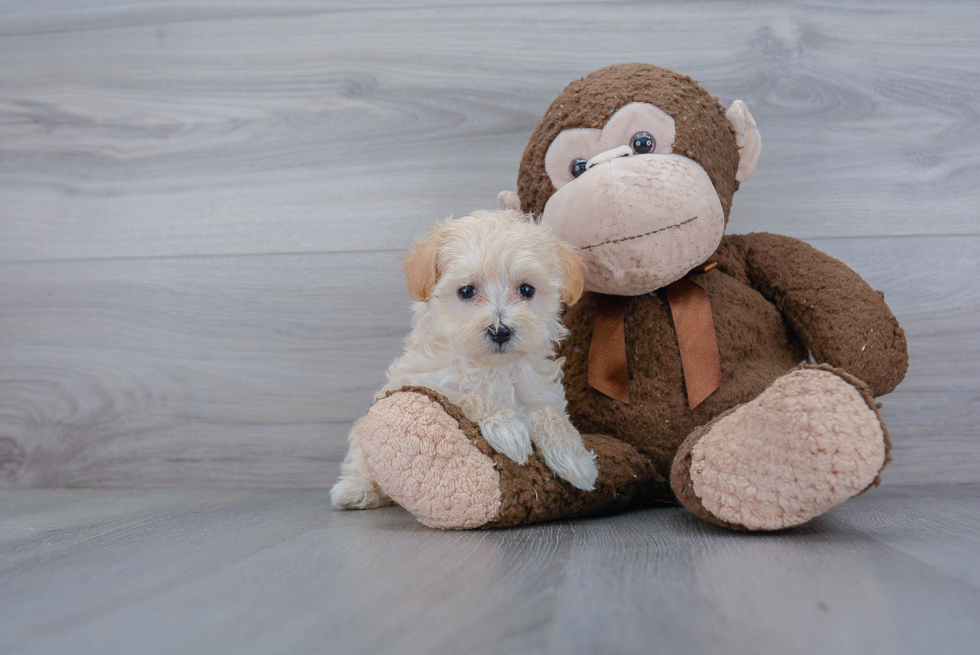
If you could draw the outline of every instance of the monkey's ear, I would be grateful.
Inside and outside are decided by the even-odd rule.
[[[749,178],[755,170],[761,151],[761,136],[755,121],[744,102],[740,100],[735,100],[727,111],[726,115],[735,134],[736,144],[739,149],[739,164],[735,179],[739,182],[743,182]]]
[[[425,237],[414,243],[403,262],[408,294],[414,301],[428,302],[432,290],[439,278],[438,263],[438,252],[447,223],[437,223]]]
[[[563,282],[561,297],[567,306],[572,306],[580,299],[583,293],[586,268],[584,261],[578,251],[563,242],[558,242],[559,257],[562,273]]]
[[[513,191],[506,190],[498,193],[497,199],[499,208],[503,210],[511,209],[520,212],[521,210],[521,206],[520,199],[517,193]]]

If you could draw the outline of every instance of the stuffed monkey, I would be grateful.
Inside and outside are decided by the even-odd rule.
[[[586,295],[564,315],[571,334],[560,346],[570,417],[598,458],[599,475],[594,492],[581,491],[556,478],[536,455],[523,467],[493,451],[456,405],[428,389],[402,389],[374,403],[361,432],[365,459],[381,489],[429,526],[448,528],[498,527],[677,502],[704,520],[737,530],[773,530],[800,525],[876,484],[889,457],[890,441],[874,398],[892,391],[903,378],[909,364],[904,333],[879,293],[844,264],[798,240],[774,234],[725,235],[733,194],[756,168],[762,137],[746,105],[737,99],[727,110],[693,79],[652,65],[630,64],[604,68],[572,83],[555,99],[532,134],[520,164],[517,192],[501,192],[500,204],[529,213],[583,253],[587,264]]]

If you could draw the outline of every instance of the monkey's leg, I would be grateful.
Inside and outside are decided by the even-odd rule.
[[[741,530],[775,530],[802,524],[879,483],[879,474],[888,460],[890,441],[868,387],[848,373],[826,366],[815,367],[806,365],[781,377],[755,399],[735,408],[694,431],[681,445],[671,468],[671,485],[678,499],[696,515],[718,525]]]
[[[458,407],[431,390],[410,386],[382,398],[372,406],[362,424],[361,443],[366,463],[374,479],[389,496],[429,527],[452,529],[501,527],[622,510],[653,486],[666,484],[647,459],[626,443],[606,436],[583,435],[586,447],[596,452],[599,472],[594,491],[583,491],[556,477],[536,453],[523,466],[492,450],[480,434],[478,426],[466,418]]]

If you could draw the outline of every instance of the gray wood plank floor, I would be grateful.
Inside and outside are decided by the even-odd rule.
[[[980,183],[980,3],[950,0],[935,3],[851,2],[475,2],[254,0],[0,2],[0,482],[0,486],[178,486],[327,487],[333,480],[349,423],[365,410],[409,323],[399,253],[431,220],[493,205],[497,191],[515,187],[517,164],[528,135],[551,99],[569,81],[605,64],[643,60],[692,74],[725,103],[742,97],[758,120],[766,146],[757,172],[736,196],[731,231],[769,230],[803,238],[842,258],[884,292],[909,334],[912,363],[907,382],[883,402],[897,451],[885,483],[980,481]]]
[[[4,490],[0,499],[0,653],[603,653],[972,653],[980,642],[980,485],[951,485],[899,486],[874,490],[800,529],[771,534],[736,534],[707,525],[680,509],[643,510],[605,518],[563,522],[501,531],[443,532],[426,529],[399,507],[348,513],[330,510],[325,492],[309,490]]]

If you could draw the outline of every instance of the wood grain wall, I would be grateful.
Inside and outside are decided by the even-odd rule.
[[[527,137],[549,101],[569,81],[603,65],[627,61],[653,62],[693,75],[726,104],[737,97],[747,101],[763,132],[764,152],[757,172],[736,196],[730,231],[766,230],[798,236],[846,261],[884,293],[909,334],[912,364],[905,384],[882,401],[897,448],[886,479],[892,483],[980,480],[980,12],[978,3],[554,2],[301,2],[292,0],[169,2],[0,2],[0,484],[19,486],[327,486],[334,480],[349,423],[365,410],[408,326],[408,304],[399,270],[400,251],[434,219],[493,206],[497,190],[514,188],[517,165]]]

